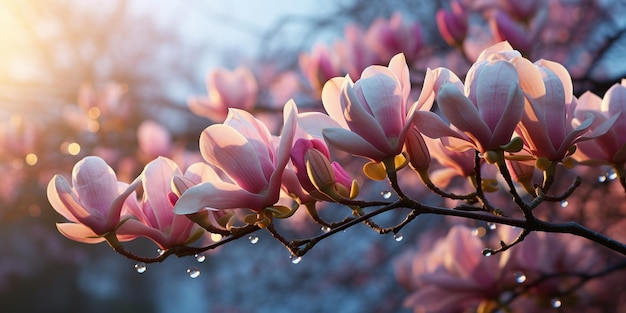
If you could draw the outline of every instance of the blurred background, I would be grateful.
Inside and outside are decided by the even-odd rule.
[[[193,258],[169,259],[162,264],[149,264],[144,274],[136,272],[135,262],[114,254],[108,246],[75,243],[56,232],[55,223],[64,221],[47,203],[45,187],[54,174],[69,176],[73,165],[88,154],[102,156],[116,171],[121,180],[130,181],[139,174],[146,163],[158,155],[167,155],[184,165],[199,159],[197,143],[200,132],[214,121],[191,113],[187,104],[189,97],[207,95],[206,76],[211,69],[247,66],[253,70],[259,86],[257,108],[260,113],[276,114],[287,99],[294,98],[302,108],[319,108],[319,91],[303,72],[300,55],[310,53],[318,43],[339,51],[340,43],[366,41],[349,27],[365,30],[377,19],[388,19],[399,13],[405,24],[419,23],[419,43],[411,63],[413,76],[419,77],[427,67],[447,66],[464,72],[480,50],[496,41],[484,17],[499,1],[474,1],[470,22],[479,25],[467,34],[477,42],[455,50],[440,34],[434,17],[437,10],[450,8],[450,1],[293,1],[283,0],[183,1],[155,1],[0,0],[0,248],[0,312],[294,312],[411,312],[401,304],[408,293],[398,282],[394,274],[394,259],[417,244],[417,234],[440,221],[437,217],[420,218],[403,232],[405,239],[399,243],[391,236],[381,236],[360,225],[324,241],[297,264],[290,263],[288,251],[263,233],[256,244],[242,239],[208,254],[202,263]],[[544,24],[527,24],[547,31],[536,30],[535,47],[525,52],[535,60],[543,57],[560,61],[570,69],[578,94],[589,88],[601,96],[607,88],[626,75],[625,1],[553,0],[538,11]],[[156,247],[147,241],[135,241],[128,247],[139,254],[156,255]],[[295,237],[318,233],[311,226],[291,225],[284,231]],[[374,184],[365,187],[375,195],[385,188]],[[191,279],[186,270],[196,267],[202,275]],[[548,11],[554,7],[569,10],[570,15]],[[395,221],[398,217],[391,215],[378,222]],[[388,60],[380,57],[371,62],[387,64]],[[159,149],[145,143],[163,142]]]

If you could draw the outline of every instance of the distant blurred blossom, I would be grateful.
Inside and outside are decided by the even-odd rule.
[[[420,23],[416,22],[410,23],[405,23],[402,18],[402,14],[396,12],[388,19],[378,18],[370,25],[365,35],[365,39],[369,45],[378,55],[381,60],[386,63],[395,55],[399,53],[403,53],[410,64],[415,60],[423,45],[422,30]]]
[[[209,72],[206,79],[206,84],[208,93],[208,97],[193,97],[189,99],[188,104],[191,111],[197,115],[205,117],[215,122],[223,122],[226,118],[229,108],[236,108],[249,111],[253,109],[256,103],[258,94],[258,87],[256,79],[254,75],[250,69],[242,66],[232,71],[225,69],[216,69]]]

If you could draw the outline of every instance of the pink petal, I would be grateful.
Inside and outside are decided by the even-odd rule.
[[[56,225],[58,230],[61,234],[69,239],[80,242],[91,244],[99,243],[105,240],[103,237],[94,237],[98,236],[88,227],[82,224],[72,223],[57,223]]]
[[[434,139],[444,137],[454,137],[467,140],[465,136],[451,129],[449,125],[444,122],[439,115],[429,111],[416,111],[412,121],[422,134],[426,136]]]
[[[410,75],[406,59],[404,54],[399,53],[392,58],[389,63],[388,67],[391,71],[396,77],[400,84],[402,92],[403,106],[407,103],[411,89]],[[401,110],[403,112],[407,111],[404,106]]]
[[[543,82],[543,78],[542,73],[537,66],[525,58],[518,57],[511,60],[511,62],[516,68],[518,72],[520,87],[525,93],[528,96],[535,99],[545,96],[546,92],[546,88]]]
[[[284,170],[285,169],[290,158],[290,153],[293,143],[297,122],[298,111],[294,101],[290,100],[285,105],[283,113],[284,122],[277,150],[277,158],[274,171],[271,175],[269,182],[269,188],[267,192],[269,202],[274,202],[278,201],[282,175]]]
[[[190,188],[181,195],[174,207],[175,214],[188,214],[198,212],[204,208],[219,209],[227,209],[248,208],[252,210],[260,210],[271,204],[266,204],[263,196],[258,194],[252,193],[245,190],[236,185],[220,181],[213,181],[204,183]]]
[[[439,90],[437,101],[442,112],[445,117],[460,130],[464,132],[473,139],[478,146],[484,145],[490,141],[491,137],[491,131],[481,118],[476,107],[458,88],[451,84],[443,84]]]
[[[381,127],[387,138],[394,137],[398,137],[404,125],[405,111],[405,103],[403,100],[402,90],[397,80],[395,80],[389,70],[383,67],[380,72],[372,76],[367,76],[374,67],[370,67],[364,71],[363,76],[357,83],[360,86],[367,105],[371,114]],[[352,127],[352,123],[347,123]]]
[[[55,175],[50,181],[47,188],[47,197],[53,208],[62,216],[71,221],[78,222],[79,219],[86,218],[90,213],[85,210],[78,202],[74,195],[72,190],[69,184],[65,178],[59,175]]]
[[[342,86],[352,79],[348,76],[344,77],[336,77],[332,79],[325,83],[322,92],[322,100],[324,108],[328,115],[340,125],[344,128],[349,128],[346,123],[342,107],[340,103],[340,100],[342,92]]]
[[[300,113],[298,116],[298,126],[308,134],[316,138],[321,139],[323,138],[322,130],[326,128],[346,128],[347,130],[347,125],[345,125],[345,119],[344,122],[345,127],[341,126],[341,124],[327,115],[322,113],[316,112],[308,112],[304,113]]]
[[[255,193],[259,192],[266,187],[269,182],[263,171],[260,158],[267,160],[268,156],[266,151],[257,151],[253,145],[243,135],[233,128],[227,125],[219,124],[210,125],[201,135],[200,140],[200,150],[206,161],[218,167],[226,173],[232,180],[245,189]]]
[[[373,160],[380,161],[390,156],[384,152],[379,150],[370,143],[355,133],[342,128],[327,128],[323,130],[324,139],[327,143],[340,150],[357,155],[373,159]]]
[[[114,171],[105,161],[98,157],[92,156],[88,156],[80,161],[74,166],[72,174],[72,184],[80,202],[91,215],[97,212],[102,216],[108,216],[111,204],[118,196],[118,182]]]
[[[137,220],[131,219],[127,221],[118,229],[117,234],[121,236],[142,237],[150,239],[159,245],[160,248],[170,248],[169,241],[165,233],[161,230],[151,226],[153,225],[147,225]],[[183,218],[187,217],[182,216]]]
[[[174,161],[163,157],[160,157],[146,165],[143,175],[144,175],[143,183],[144,195],[145,201],[149,202],[154,215],[156,219],[157,225],[151,225],[163,230],[171,225],[173,215],[172,206],[167,196],[172,191],[171,180],[174,175],[180,176],[182,173]]]

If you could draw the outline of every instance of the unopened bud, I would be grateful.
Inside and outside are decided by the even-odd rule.
[[[406,152],[408,153],[409,159],[410,164],[413,169],[417,171],[424,171],[428,169],[431,160],[429,151],[424,139],[420,132],[414,127],[409,130],[407,134],[405,145]]]

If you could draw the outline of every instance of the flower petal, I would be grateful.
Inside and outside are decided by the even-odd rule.
[[[203,156],[207,162],[216,166],[222,170],[235,182],[240,186],[249,191],[255,193],[259,192],[269,184],[262,168],[260,158],[268,159],[267,152],[257,151],[253,145],[244,136],[231,126],[220,124],[214,124],[205,129],[200,137],[200,149]]]
[[[213,181],[194,186],[183,193],[174,206],[174,212],[177,214],[188,214],[198,212],[204,208],[217,209],[227,209],[248,208],[254,210],[261,210],[267,205],[261,195],[249,192],[236,185],[220,181]]]
[[[355,133],[342,128],[327,128],[323,130],[324,139],[327,143],[338,149],[352,154],[370,158],[377,161],[381,161],[387,157],[387,154],[379,150],[367,141]]]
[[[57,229],[61,234],[67,238],[75,241],[80,242],[91,244],[99,243],[105,240],[103,237],[96,237],[97,235],[88,227],[82,224],[72,223],[56,223]]]

